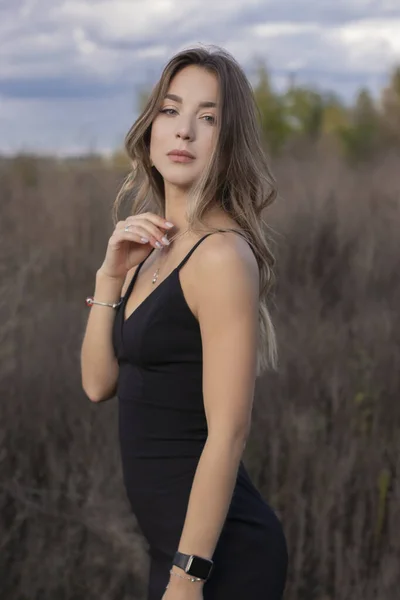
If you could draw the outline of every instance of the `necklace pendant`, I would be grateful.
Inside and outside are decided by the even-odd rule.
[[[153,284],[157,281],[159,272],[159,268],[156,268],[158,269],[154,272],[152,282]]]

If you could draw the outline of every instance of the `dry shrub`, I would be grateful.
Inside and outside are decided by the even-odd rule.
[[[276,246],[278,283],[272,309],[280,348],[280,372],[265,375],[257,384],[253,431],[244,456],[256,484],[282,518],[289,544],[290,564],[286,600],[395,600],[400,586],[399,495],[400,404],[399,399],[400,347],[398,253],[400,214],[398,157],[386,155],[372,163],[351,169],[327,148],[321,147],[281,157],[274,166],[282,196],[269,212]],[[144,541],[128,506],[122,486],[116,431],[116,401],[92,406],[80,388],[79,352],[87,315],[84,298],[93,291],[95,271],[102,261],[111,227],[111,205],[124,174],[100,160],[69,162],[20,157],[0,164],[1,188],[1,307],[4,318],[1,332],[0,481],[1,530],[0,579],[1,598],[16,600],[112,600],[144,599],[148,564]]]

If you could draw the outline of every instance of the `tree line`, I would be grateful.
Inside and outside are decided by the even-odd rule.
[[[256,69],[256,82],[253,88],[257,104],[265,144],[271,156],[278,156],[288,149],[313,145],[323,141],[332,147],[352,164],[375,158],[380,152],[400,149],[400,66],[395,67],[389,75],[388,83],[380,92],[376,100],[366,87],[362,87],[356,95],[353,105],[347,105],[335,91],[320,91],[305,85],[297,84],[294,76],[290,77],[286,91],[280,93],[274,90],[271,80],[271,76],[265,63],[261,62]],[[143,91],[139,93],[138,106],[141,111],[148,97],[148,92]],[[113,158],[117,164],[126,164],[123,151],[117,150]]]

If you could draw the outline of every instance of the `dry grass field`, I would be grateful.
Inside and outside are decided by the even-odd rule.
[[[367,164],[350,167],[331,150],[321,147],[282,155],[272,165],[280,187],[280,196],[269,212],[277,261],[277,283],[272,309],[280,351],[280,372],[263,376],[257,384],[252,435],[244,458],[256,484],[284,521],[291,559],[285,600],[397,600],[400,593],[400,319],[400,233],[400,156],[388,153]],[[111,207],[124,173],[99,160],[57,161],[20,156],[0,163],[0,301],[2,318],[0,353],[0,596],[2,600],[144,600],[147,564],[145,544],[129,508],[122,485],[118,451],[115,401],[92,405],[81,390],[79,356],[87,314],[84,298],[93,292],[95,270],[101,265],[112,226]]]

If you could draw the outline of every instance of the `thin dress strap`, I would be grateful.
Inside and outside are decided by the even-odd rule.
[[[195,250],[205,238],[212,234],[208,233],[198,240],[188,253],[186,255],[176,268],[178,272],[184,265],[190,257]]]
[[[128,297],[129,297],[131,293],[136,280],[139,273],[143,265],[156,248],[152,248],[148,255],[142,262],[138,264],[134,274],[133,275],[128,286],[126,291],[123,298]]]
[[[248,243],[248,240],[244,234],[240,231],[236,229],[218,229],[218,231],[210,232],[208,233],[198,240],[188,253],[174,270],[178,272],[184,265],[190,257],[191,255],[200,244],[206,238],[214,233],[232,231],[237,233],[241,235]],[[129,297],[131,293],[139,272],[146,261],[153,252],[154,247],[149,254],[138,266],[132,278],[124,295],[124,298]]]
[[[188,253],[183,259],[176,269],[179,273],[179,271],[184,265],[198,246],[199,246],[202,241],[214,233],[232,231],[238,233],[248,241],[244,234],[240,231],[235,229],[218,229],[218,231],[215,231],[208,233],[198,240]]]

